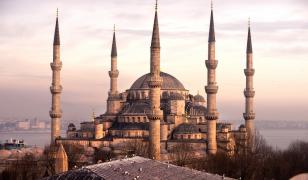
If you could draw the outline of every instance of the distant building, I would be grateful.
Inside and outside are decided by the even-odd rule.
[[[16,130],[29,130],[30,128],[30,121],[28,119],[21,121],[17,121],[15,127],[16,125]]]
[[[35,129],[33,130],[38,129],[45,129],[46,128],[46,124],[45,121],[36,120],[38,119],[36,117],[31,123],[31,129]]]

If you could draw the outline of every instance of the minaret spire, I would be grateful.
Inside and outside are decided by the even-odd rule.
[[[112,44],[111,57],[116,57],[117,56],[117,52],[116,39],[115,30],[115,26],[114,24],[113,35],[113,40]]]
[[[253,67],[253,54],[252,47],[251,32],[250,21],[249,19],[248,30],[247,44],[246,55],[246,69],[244,69],[244,71],[246,78],[246,87],[244,91],[245,101],[245,111],[243,115],[243,116],[245,120],[245,126],[247,130],[250,140],[253,140],[250,142],[253,142],[254,133],[255,133],[253,120],[255,119],[255,115],[254,111],[253,104],[255,93],[253,86],[253,78],[255,71]]]
[[[160,98],[162,82],[162,78],[160,76],[160,49],[159,28],[158,24],[157,5],[157,0],[156,0],[155,9],[155,13],[153,29],[151,45],[150,69],[150,79],[148,83],[150,90],[150,105],[151,111],[148,115],[149,121],[149,157],[158,160],[160,159],[160,123],[163,116],[163,112],[160,108]]]
[[[56,22],[54,36],[54,40],[53,45],[60,45],[60,37],[59,32],[58,17],[58,9],[57,7],[56,18]]]
[[[154,23],[153,28],[152,36],[151,47],[155,48],[159,48],[160,46],[160,42],[159,29],[158,20],[157,9],[158,5],[157,4],[157,0],[156,0],[155,11]]]
[[[50,111],[51,123],[51,143],[55,143],[55,139],[61,136],[61,119],[62,115],[61,104],[61,96],[62,88],[60,80],[60,72],[62,67],[62,63],[60,59],[60,37],[59,33],[58,16],[58,11],[57,9],[57,13],[56,22],[54,35],[53,50],[53,61],[50,65],[53,73],[52,74],[52,84],[50,88],[50,89],[52,96],[52,106]]]
[[[250,18],[249,17],[248,26],[248,31],[247,46],[246,53],[253,53],[252,47],[251,32],[250,22]]]
[[[211,0],[211,15],[210,22],[209,33],[209,37],[208,42],[215,42],[215,33],[214,24],[213,9],[213,3]]]
[[[214,21],[213,14],[212,1],[211,4],[211,15],[209,32],[208,47],[208,60],[206,60],[207,74],[207,86],[205,86],[205,90],[207,94],[207,111],[205,117],[207,120],[208,129],[207,136],[207,149],[208,153],[213,154],[217,152],[216,128],[216,123],[219,117],[219,113],[217,112],[216,101],[216,95],[218,91],[218,87],[216,81],[216,69],[218,62],[215,58],[215,40]]]

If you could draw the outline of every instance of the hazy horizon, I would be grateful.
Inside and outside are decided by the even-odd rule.
[[[109,88],[109,80],[110,58],[113,24],[116,24],[116,30],[118,53],[118,68],[120,72],[118,80],[118,89],[122,92],[129,88],[137,78],[149,71],[151,34],[154,15],[154,0],[140,0],[86,1],[78,0],[74,1],[2,0],[0,4],[0,12],[2,19],[2,27],[0,35],[0,51],[1,55],[0,74],[0,117],[48,119],[51,105],[51,95],[49,89],[51,82],[52,45],[56,13],[56,8],[59,8],[59,21],[61,45],[61,59],[63,63],[61,78],[63,88],[62,99],[63,119],[80,121],[89,120],[93,109],[97,115],[105,112],[107,95]],[[218,60],[217,75],[217,81],[219,88],[217,99],[218,110],[222,120],[243,120],[245,77],[243,71],[246,61],[247,20],[251,16],[252,36],[254,55],[254,67],[256,71],[254,78],[256,120],[292,120],[303,121],[308,119],[308,70],[308,22],[305,18],[308,14],[308,1],[302,0],[236,0],[232,1],[214,0],[214,14],[216,37],[216,56]],[[199,93],[206,97],[204,89],[207,71],[204,62],[207,58],[207,44],[210,13],[210,0],[196,0],[192,1],[178,0],[160,0],[158,11],[161,43],[161,69],[177,78],[192,95]]]

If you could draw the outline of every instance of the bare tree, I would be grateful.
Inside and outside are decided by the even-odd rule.
[[[188,164],[193,159],[194,155],[192,152],[193,149],[190,143],[187,143],[181,142],[172,147],[170,156],[173,161],[176,165],[183,166]]]

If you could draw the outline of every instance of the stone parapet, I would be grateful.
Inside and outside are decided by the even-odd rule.
[[[161,88],[163,80],[162,79],[160,76],[151,76],[149,81],[148,82],[150,88]]]
[[[245,97],[250,98],[254,97],[255,95],[255,91],[253,90],[245,89],[244,92]]]
[[[54,85],[50,86],[50,92],[53,94],[57,94],[62,92],[63,87],[60,85]]]
[[[219,117],[219,113],[215,111],[213,112],[206,112],[205,117],[207,120],[217,120]]]
[[[218,64],[218,60],[206,60],[205,63],[207,68],[210,69],[216,69]]]
[[[207,85],[209,86],[205,86],[205,90],[207,94],[216,94],[218,91],[218,86],[216,85]]]
[[[244,72],[246,76],[253,76],[255,72],[255,69],[244,69]]]
[[[49,110],[50,117],[53,118],[61,118],[62,116],[62,111],[55,111],[51,110],[50,112]]]
[[[54,62],[50,63],[51,69],[54,71],[60,71],[62,67],[62,62],[61,61],[59,62],[54,63],[56,62]]]
[[[255,119],[255,113],[254,112],[251,112],[247,113],[243,113],[243,116],[245,120],[248,120]]]
[[[154,110],[156,109],[152,110],[148,115],[148,118],[151,120],[156,120],[164,118],[163,117],[163,111],[159,109],[160,110]]]
[[[117,78],[119,74],[119,71],[117,70],[113,71],[109,71],[109,77],[112,78]]]

